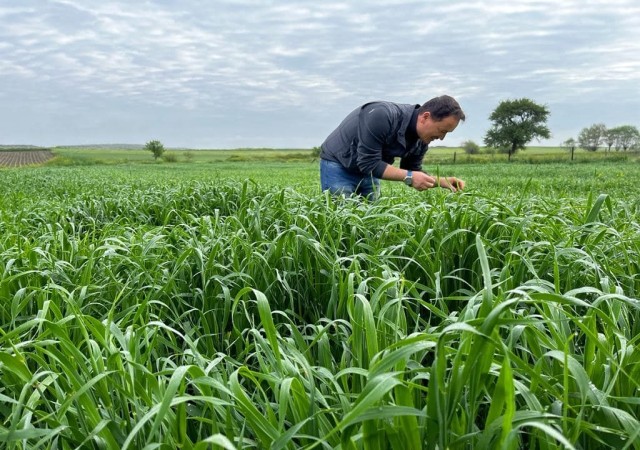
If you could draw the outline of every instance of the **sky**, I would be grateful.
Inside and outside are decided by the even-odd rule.
[[[438,145],[457,146],[469,139],[481,145],[490,125],[489,116],[501,101],[526,98],[549,108],[548,126],[552,135],[550,140],[532,141],[530,145],[557,145],[597,122],[609,126],[632,125],[640,128],[640,0],[466,0],[456,1],[342,0],[338,1],[252,0],[109,1],[105,0],[0,0],[0,144],[54,146],[116,143],[141,144],[158,139],[167,147],[208,148],[309,148],[320,146],[325,137],[357,106],[375,100],[420,104],[443,93],[456,97],[465,112],[467,120]]]

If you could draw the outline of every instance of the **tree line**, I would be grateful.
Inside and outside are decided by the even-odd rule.
[[[546,106],[538,104],[527,98],[502,101],[490,115],[491,127],[485,134],[484,142],[487,147],[509,154],[509,161],[512,155],[519,150],[524,150],[527,144],[534,139],[549,139],[551,135],[547,122],[549,111]],[[637,127],[630,125],[623,125],[608,129],[605,124],[599,123],[581,130],[577,139],[570,138],[563,142],[562,146],[572,151],[577,147],[590,151],[595,151],[603,147],[608,151],[614,150],[619,151],[636,150],[640,149],[640,132]],[[462,146],[467,153],[479,153],[479,146],[471,140],[462,142]]]
[[[630,125],[623,125],[608,129],[604,123],[598,123],[585,128],[580,131],[577,139],[570,138],[563,142],[562,146],[570,149],[577,147],[590,151],[596,151],[602,147],[607,151],[614,149],[617,151],[638,150],[640,147],[640,132],[637,127]]]

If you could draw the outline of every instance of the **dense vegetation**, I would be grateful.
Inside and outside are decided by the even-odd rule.
[[[0,182],[0,433],[3,449],[70,448],[290,448],[395,449],[496,448],[560,449],[640,448],[640,299],[640,173],[638,164],[470,165],[442,167],[437,171],[463,177],[471,189],[459,195],[440,190],[419,193],[398,184],[383,184],[384,197],[375,204],[319,194],[315,163],[280,164],[221,163],[214,166],[179,165],[124,165],[2,170]]]

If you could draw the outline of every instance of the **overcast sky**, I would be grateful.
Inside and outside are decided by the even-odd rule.
[[[482,145],[491,113],[502,100],[526,97],[549,108],[552,137],[542,145],[556,145],[596,122],[612,127],[629,124],[640,128],[640,0],[594,0],[362,1],[158,0],[154,1],[64,0],[0,0],[0,144],[64,145],[106,143],[142,144],[156,138],[169,147],[214,148],[266,147],[283,148],[310,148],[319,145],[350,110],[367,101],[384,100],[418,104],[443,93],[455,96],[468,117],[441,145],[456,146],[469,138]]]

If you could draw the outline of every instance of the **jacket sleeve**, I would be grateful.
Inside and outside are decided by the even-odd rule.
[[[358,143],[356,159],[358,168],[362,173],[370,174],[380,179],[388,164],[382,160],[382,150],[389,135],[393,133],[392,119],[387,108],[379,104],[374,103],[363,106],[359,114]]]

